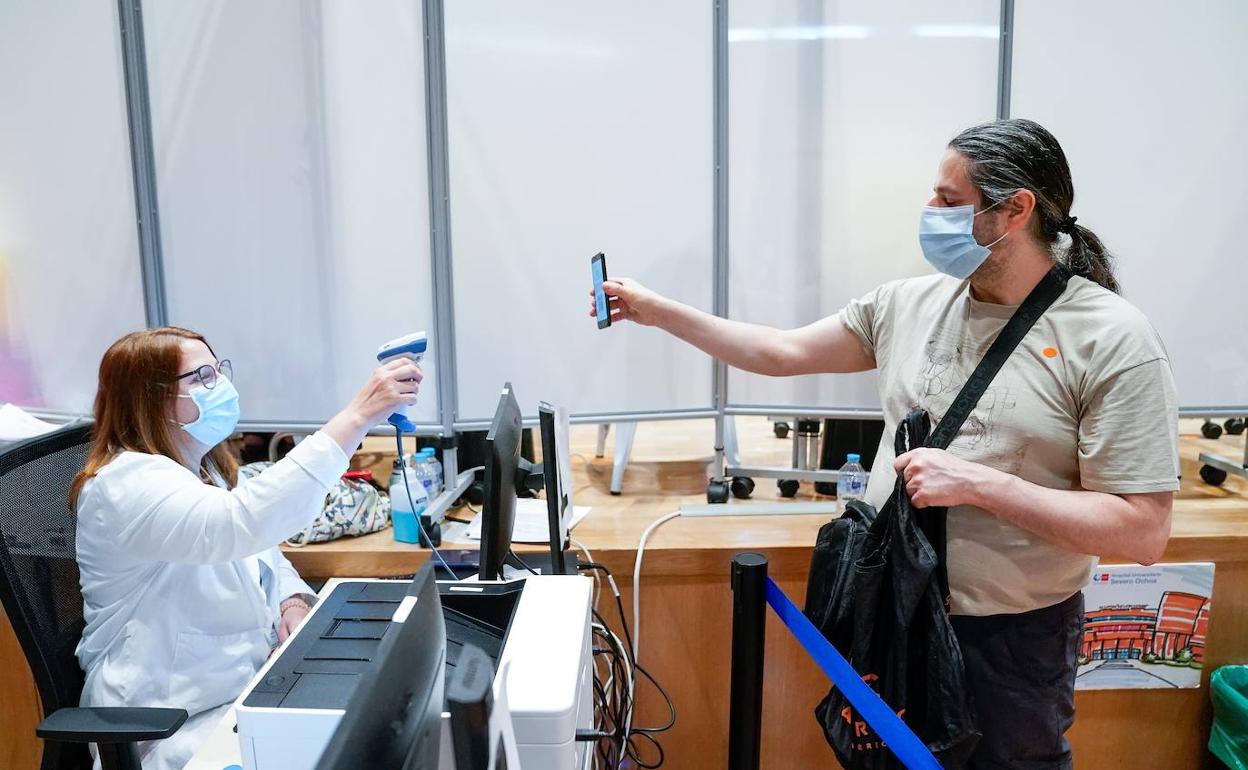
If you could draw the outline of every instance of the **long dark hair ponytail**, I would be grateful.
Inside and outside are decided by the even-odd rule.
[[[1050,133],[1036,122],[1024,119],[1008,119],[981,124],[962,131],[949,143],[950,147],[969,160],[968,173],[970,180],[983,195],[985,206],[1004,200],[1023,188],[1035,194],[1036,204],[1031,234],[1056,254],[1059,234],[1066,233],[1071,238],[1062,260],[1074,273],[1087,278],[1114,292],[1119,292],[1119,285],[1113,271],[1112,258],[1099,238],[1090,230],[1078,224],[1070,212],[1074,199],[1074,189],[1068,162],[1060,145]]]

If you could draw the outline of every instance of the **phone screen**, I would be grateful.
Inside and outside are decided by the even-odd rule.
[[[596,307],[596,316],[599,328],[610,326],[610,312],[608,299],[602,287],[602,283],[606,280],[605,255],[600,253],[591,258],[591,267]]]

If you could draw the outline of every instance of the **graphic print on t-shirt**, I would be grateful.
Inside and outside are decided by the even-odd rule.
[[[1016,381],[1004,368],[986,390],[951,445],[965,449],[980,458],[990,455],[998,459],[995,466],[1008,473],[1018,473],[1027,452],[1027,445],[1020,432],[1001,430],[1002,423],[1017,406],[1017,395],[1020,391]],[[966,383],[970,375],[961,364],[963,347],[970,344],[965,329],[957,331],[937,328],[925,344],[926,365],[917,374],[916,391],[921,396],[918,406],[927,410],[934,421],[943,416]],[[989,339],[975,357],[976,365],[991,344]]]

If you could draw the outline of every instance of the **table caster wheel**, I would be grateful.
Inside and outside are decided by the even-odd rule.
[[[1223,427],[1207,419],[1202,425],[1201,430],[1202,435],[1208,439],[1217,439],[1222,435]]]
[[[1203,465],[1200,470],[1200,477],[1207,483],[1213,486],[1222,486],[1228,475],[1226,471],[1209,465]]]
[[[730,488],[729,481],[722,479],[712,479],[708,482],[707,491],[707,502],[710,504],[722,504],[727,502],[729,497]]]
[[[777,485],[781,496],[787,498],[791,498],[796,495],[800,487],[800,482],[797,480],[785,479],[778,481]]]
[[[1245,420],[1242,418],[1230,418],[1225,421],[1223,425],[1225,432],[1230,435],[1241,435],[1245,429]]]
[[[732,494],[735,498],[742,499],[746,499],[750,497],[755,488],[755,482],[750,477],[736,477],[731,480],[730,489]]]
[[[440,547],[442,543],[442,535],[440,523],[433,523],[427,515],[421,515],[421,521],[422,527],[418,536],[419,546],[426,548],[433,548]]]
[[[788,437],[791,428],[787,422],[774,422],[773,427],[774,435],[779,439],[784,439]]]

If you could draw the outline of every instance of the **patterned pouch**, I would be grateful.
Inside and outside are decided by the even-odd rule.
[[[292,546],[301,546],[311,543],[327,542],[348,536],[358,536],[378,531],[390,525],[391,504],[388,496],[366,482],[343,478],[339,480],[327,495],[322,512],[307,528],[289,537],[285,543]],[[270,466],[271,462],[258,462],[239,467],[239,477],[252,478]]]

